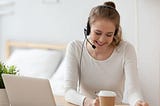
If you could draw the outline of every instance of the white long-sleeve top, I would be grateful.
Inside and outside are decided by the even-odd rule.
[[[110,57],[105,60],[97,60],[92,57],[88,52],[86,46],[86,40],[84,46],[81,45],[83,45],[83,41],[77,41],[77,40],[69,43],[67,47],[65,59],[64,60],[65,66],[64,71],[65,69],[65,85],[64,83],[65,91],[65,100],[74,104],[83,106],[82,105],[85,97],[96,98],[96,93],[97,93],[101,90],[110,90],[115,92],[117,96],[116,97],[116,104],[121,104],[123,99],[124,90],[125,90],[128,101],[130,105],[130,106],[134,106],[136,101],[138,100],[142,100],[142,96],[140,92],[139,82],[138,78],[137,63],[136,55],[134,47],[129,43],[125,41],[121,41],[118,47],[116,47]],[[79,92],[77,91],[79,76],[81,76],[80,79],[80,90]],[[81,58],[81,54],[82,52],[82,56]],[[81,60],[81,65],[80,63]]]

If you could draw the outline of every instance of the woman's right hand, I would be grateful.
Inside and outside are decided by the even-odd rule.
[[[99,103],[99,99],[98,98],[94,99],[91,99],[86,97],[84,101],[83,106],[100,106]]]
[[[100,106],[99,99],[97,98],[93,100],[93,106]]]

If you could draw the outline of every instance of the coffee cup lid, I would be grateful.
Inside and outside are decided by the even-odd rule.
[[[98,96],[116,96],[116,93],[112,91],[108,91],[102,90],[98,93]]]

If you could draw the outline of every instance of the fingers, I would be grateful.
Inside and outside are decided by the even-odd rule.
[[[99,99],[97,97],[93,102],[93,106],[100,106],[99,103]]]
[[[149,104],[143,101],[137,101],[136,106],[149,106]]]
[[[142,102],[141,105],[144,106],[149,106],[149,104],[145,102]]]

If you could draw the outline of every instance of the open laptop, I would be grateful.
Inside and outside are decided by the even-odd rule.
[[[2,77],[5,85],[6,91],[8,95],[9,101],[11,105],[12,106],[56,106],[55,100],[52,92],[50,84],[48,79],[36,78],[21,76],[6,74],[2,74]]]

